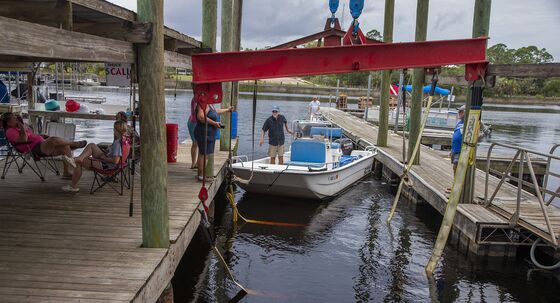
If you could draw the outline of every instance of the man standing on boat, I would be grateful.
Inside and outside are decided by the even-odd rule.
[[[320,108],[320,103],[319,98],[315,96],[311,102],[309,104],[308,109],[308,113],[310,117],[314,116],[318,114],[319,114]]]
[[[275,165],[277,156],[279,164],[283,164],[284,145],[285,139],[283,127],[288,133],[293,135],[293,131],[289,130],[286,118],[282,115],[278,113],[280,110],[278,106],[272,106],[272,114],[265,122],[262,129],[260,140],[260,145],[264,144],[264,134],[268,131],[269,143],[268,155],[270,158],[270,163]]]

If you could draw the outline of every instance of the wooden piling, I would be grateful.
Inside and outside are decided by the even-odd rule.
[[[216,51],[217,27],[217,0],[203,0],[202,3],[202,43],[204,47],[210,48],[214,51]]]
[[[476,0],[474,10],[472,36],[473,38],[486,37],[489,35],[489,29],[491,9],[491,0]],[[462,203],[473,203],[474,183],[476,168],[473,163],[468,163],[467,173],[465,185],[462,198]],[[468,117],[470,112],[472,94],[471,96],[471,88],[475,86],[481,86],[483,85],[482,81],[474,81],[476,82],[469,81],[467,89],[467,95],[465,105],[466,109],[465,112],[464,121],[468,121]],[[466,124],[465,124],[463,133],[466,133]],[[476,146],[475,148],[475,155],[476,153]]]
[[[221,51],[224,52],[233,51],[233,4],[234,0],[222,0],[221,23]],[[223,151],[228,150],[230,143],[230,129],[229,125],[230,117],[229,115],[223,115],[221,118],[221,123],[225,126],[220,133],[220,150]],[[228,107],[232,104],[232,82],[223,82],[223,96],[221,105],[223,108]]]
[[[243,0],[234,0],[233,4],[233,8],[232,27],[233,25],[232,34],[232,51],[240,51],[241,43],[242,14],[243,4]],[[237,109],[238,100],[239,92],[239,82],[233,82],[232,85],[233,94],[232,95],[231,105]]]
[[[377,142],[378,147],[387,147],[387,139],[389,127],[389,87],[391,80],[391,70],[382,71],[382,75],[380,89],[380,100],[379,123],[379,134]],[[394,11],[394,0],[385,0],[385,7],[384,26],[383,41],[387,43],[391,43],[393,39]]]
[[[151,43],[138,45],[139,98],[142,105],[140,109],[141,153],[142,157],[141,166],[141,178],[142,224],[143,246],[153,248],[169,248],[169,221],[167,199],[167,164],[165,156],[166,152],[165,107],[164,80],[164,35],[163,12],[163,0],[137,0],[138,15],[138,21],[153,23],[153,34]]]
[[[28,108],[31,109],[35,109],[36,97],[36,95],[34,91],[34,78],[33,71],[29,71],[27,74],[27,94],[26,98],[28,103]],[[36,121],[36,117],[30,117],[31,125],[35,130],[37,125]]]
[[[410,112],[409,131],[408,161],[413,161],[414,164],[420,164],[420,150],[418,150],[415,159],[410,159],[417,140],[422,140],[419,137],[421,125],[423,92],[423,88],[425,80],[424,69],[413,69],[413,79],[412,83],[413,87],[411,106]],[[415,36],[415,41],[426,41],[427,35],[427,29],[429,5],[429,0],[418,0],[417,3],[416,29]]]

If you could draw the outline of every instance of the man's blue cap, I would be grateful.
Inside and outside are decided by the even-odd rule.
[[[272,111],[280,111],[280,109],[277,105],[273,105],[275,106],[272,106]]]

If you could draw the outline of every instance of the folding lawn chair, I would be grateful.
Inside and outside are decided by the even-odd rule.
[[[40,158],[33,155],[29,146],[29,142],[18,143],[6,141],[7,151],[3,171],[0,179],[5,179],[7,172],[14,163],[18,169],[18,172],[21,174],[26,166],[29,166],[36,175],[43,181],[45,181],[45,175],[48,169],[57,175],[61,174],[60,173],[52,156],[48,156]],[[42,161],[44,164],[43,170],[39,165]]]
[[[124,186],[125,187],[130,190],[130,175],[128,163],[131,147],[131,140],[127,137],[122,137],[121,144],[122,156],[115,168],[99,169],[92,167],[92,170],[94,174],[94,179],[89,193],[92,194],[106,185],[108,185],[116,192],[120,195],[123,195]],[[113,184],[114,183],[120,183],[120,189]],[[92,161],[100,161],[96,159],[92,159]]]

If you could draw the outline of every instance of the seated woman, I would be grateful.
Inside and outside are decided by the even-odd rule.
[[[78,192],[79,190],[78,183],[82,175],[82,168],[89,170],[94,168],[103,170],[117,168],[117,166],[120,162],[123,154],[122,151],[122,143],[123,137],[126,141],[127,139],[128,128],[126,123],[122,121],[116,121],[114,124],[114,140],[112,144],[108,149],[107,152],[102,151],[96,144],[92,143],[87,145],[79,156],[74,159],[76,166],[74,169],[71,185],[67,185],[62,188],[63,191],[70,192]]]
[[[71,141],[56,137],[49,137],[45,138],[34,133],[32,129],[24,125],[23,120],[18,116],[10,112],[3,113],[0,120],[5,131],[6,138],[19,152],[24,153],[30,152],[36,158],[40,158],[48,156],[62,156],[64,165],[63,178],[69,178],[72,176],[69,172],[68,166],[76,167],[76,165],[72,157],[72,150],[85,147],[88,141]]]

